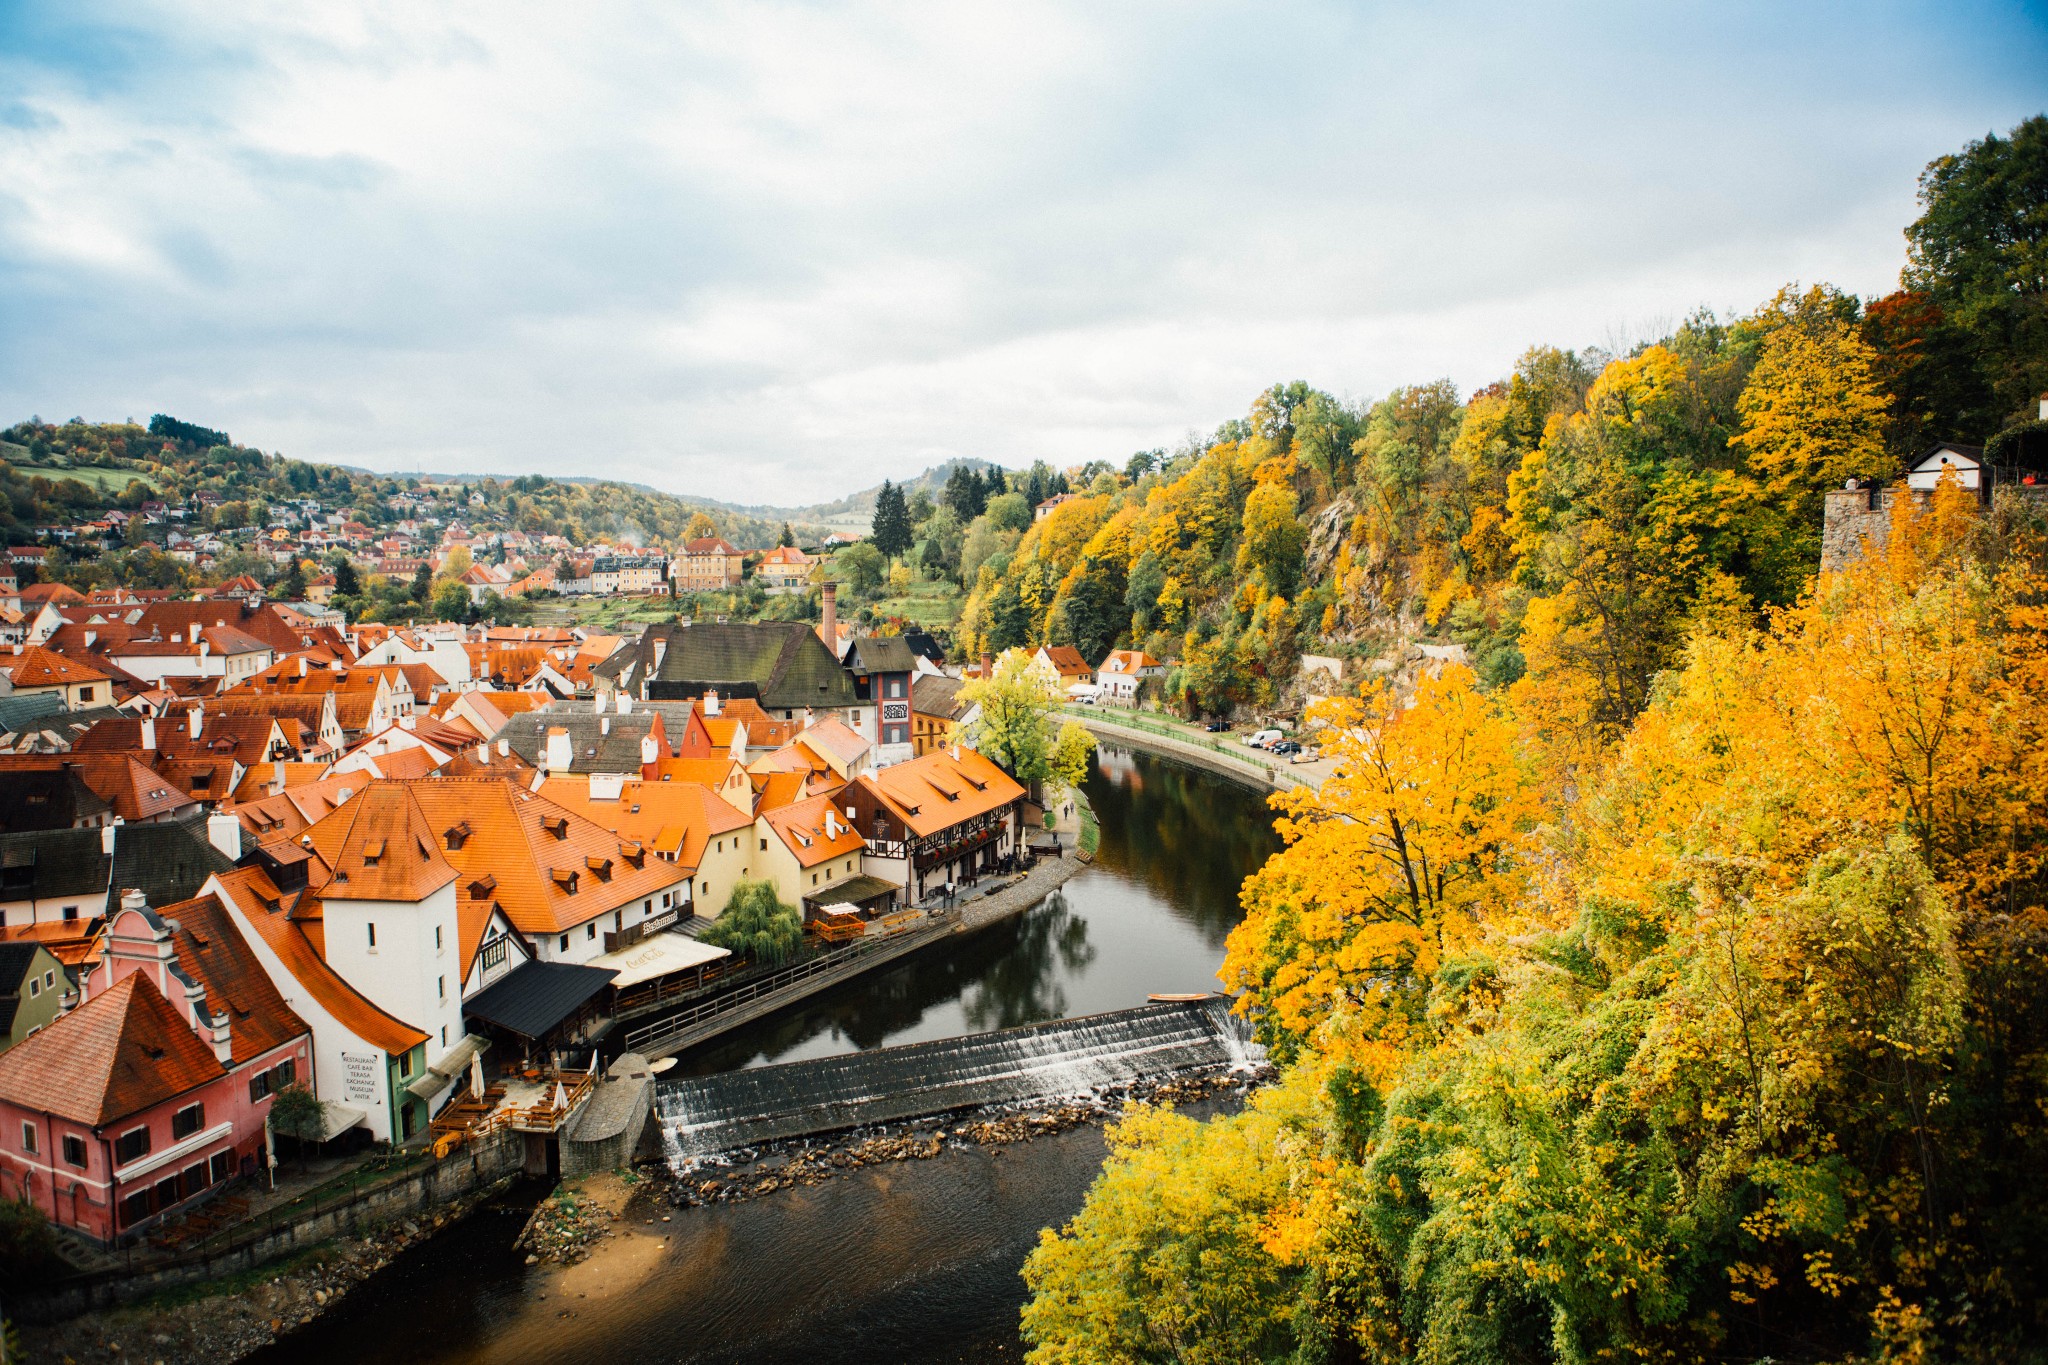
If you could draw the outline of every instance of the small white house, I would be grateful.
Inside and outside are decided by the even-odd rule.
[[[1165,676],[1166,669],[1162,663],[1146,652],[1135,650],[1112,650],[1096,669],[1096,685],[1103,698],[1125,704],[1135,704],[1143,680]]]
[[[1908,475],[1908,485],[1913,490],[1930,492],[1936,488],[1943,473],[1953,471],[1961,488],[1979,493],[1983,486],[1982,448],[1949,443],[1941,443],[1921,457],[1911,468]]]

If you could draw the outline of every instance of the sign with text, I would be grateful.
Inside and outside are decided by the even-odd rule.
[[[381,1094],[384,1065],[381,1055],[374,1053],[357,1053],[344,1050],[340,1053],[344,1071],[343,1081],[346,1100],[352,1104],[376,1105]]]

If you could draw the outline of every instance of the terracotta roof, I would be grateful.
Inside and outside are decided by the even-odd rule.
[[[295,838],[311,825],[325,818],[368,785],[371,778],[360,773],[348,773],[291,786],[274,795],[259,795],[221,808],[235,815],[245,829],[257,842],[270,843],[282,838]],[[291,765],[319,770],[322,765]]]
[[[237,1066],[311,1030],[287,1004],[219,900],[211,894],[156,909],[158,917],[177,926],[173,939],[179,965],[205,989],[207,1010],[229,1013],[231,1059]]]
[[[86,684],[109,679],[112,675],[105,670],[38,646],[28,646],[17,655],[0,655],[0,671],[7,674],[16,690],[38,687]]]
[[[210,1049],[146,977],[132,973],[0,1056],[0,1097],[21,1107],[46,1112],[71,1121],[98,1126],[132,1115],[220,1078],[226,1071]]]
[[[332,874],[320,889],[321,898],[418,902],[457,878],[456,870],[441,856],[439,834],[414,800],[411,783],[372,781],[362,794],[307,831]]]
[[[1045,655],[1061,677],[1085,676],[1092,677],[1094,670],[1087,665],[1083,656],[1073,646],[1059,645],[1041,646],[1039,653]]]
[[[1142,650],[1112,650],[1105,658],[1100,666],[1101,670],[1135,675],[1140,669],[1160,667],[1159,661]]]
[[[855,780],[897,816],[917,836],[931,835],[977,815],[992,811],[1026,795],[1022,787],[993,762],[971,749],[959,747],[956,761],[953,748],[943,749],[862,776]]]
[[[813,724],[801,732],[798,741],[828,759],[836,759],[841,768],[856,764],[871,746],[867,740],[840,720],[828,717]]]
[[[233,794],[236,803],[243,804],[260,801],[272,795],[274,786],[283,791],[317,782],[325,775],[328,765],[322,762],[288,761],[253,764],[248,768]],[[291,730],[298,731],[301,727],[295,721],[288,723]]]
[[[330,968],[293,914],[306,909],[303,892],[294,898],[298,903],[288,912],[285,896],[259,868],[247,868],[221,876],[214,884],[233,901],[247,922],[292,976],[325,1011],[354,1034],[386,1052],[398,1055],[427,1040],[427,1034],[393,1017],[366,999]]]
[[[687,541],[683,549],[686,555],[719,555],[724,556],[739,555],[739,551],[722,537],[701,537]]]
[[[801,867],[810,867],[865,848],[865,841],[832,803],[832,798],[820,796],[765,813],[762,818],[796,857]],[[832,835],[827,832],[827,813],[832,817]]]
[[[752,817],[737,810],[704,785],[696,782],[626,781],[615,800],[592,800],[589,779],[577,776],[549,777],[538,794],[627,840],[640,840],[658,855],[670,856],[677,869],[691,873],[700,865],[705,844],[711,838],[752,826]]]
[[[457,881],[465,972],[488,919],[488,903],[496,903],[521,933],[556,933],[672,886],[685,875],[676,867],[644,856],[636,867],[614,832],[504,779],[439,777],[410,782],[375,782],[355,801],[307,832],[320,856],[337,872],[351,870],[348,894],[365,895],[356,879],[365,839],[385,839],[387,851],[404,816],[405,838],[425,838],[446,878],[404,899],[416,899],[450,880]],[[390,810],[392,814],[366,827],[356,808]],[[486,875],[496,880],[486,897],[473,896],[472,889]],[[469,832],[450,849],[449,831],[466,824]],[[337,883],[329,882],[320,894],[332,900]]]

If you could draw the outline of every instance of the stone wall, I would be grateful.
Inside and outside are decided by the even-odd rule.
[[[630,1051],[614,1061],[572,1129],[562,1135],[560,1146],[560,1175],[566,1181],[585,1175],[628,1167],[649,1129],[653,1105],[654,1083],[648,1059]]]
[[[1894,499],[1903,488],[1834,489],[1826,494],[1821,552],[1822,571],[1835,572],[1863,556],[1866,542],[1873,548],[1882,549],[1888,536],[1890,512]]]
[[[132,1301],[166,1289],[235,1275],[358,1229],[408,1218],[519,1173],[525,1150],[519,1133],[505,1130],[433,1164],[351,1199],[316,1209],[291,1221],[269,1226],[252,1219],[251,1235],[238,1245],[209,1255],[139,1262],[77,1278],[42,1292],[9,1295],[8,1314],[26,1321],[50,1322]]]

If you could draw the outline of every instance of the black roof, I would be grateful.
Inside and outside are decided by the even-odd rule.
[[[21,731],[28,722],[65,711],[64,698],[58,691],[47,691],[0,698],[0,733],[11,733]]]
[[[34,941],[0,942],[0,1010],[7,1016],[0,1019],[0,1033],[6,1033],[13,1011],[9,998],[22,990],[24,979],[44,946]]]
[[[964,685],[961,680],[930,675],[922,675],[913,680],[912,691],[913,710],[920,714],[954,720],[960,719],[965,709],[958,697]]]
[[[901,637],[912,653],[930,661],[935,665],[943,666],[945,662],[945,655],[937,640],[931,633],[920,630],[906,630]]]
[[[85,914],[96,915],[118,908],[120,894],[127,889],[140,889],[153,907],[191,899],[212,873],[229,871],[236,865],[207,840],[203,815],[185,821],[112,825],[116,850],[110,858],[102,849],[106,828],[64,829],[0,835],[0,898],[46,900],[76,897],[94,902]]]
[[[614,970],[581,965],[530,960],[464,1004],[464,1015],[510,1031],[528,1039],[539,1040],[609,984],[616,974]]]
[[[111,806],[70,769],[12,772],[0,787],[0,831],[15,832],[71,829],[87,821],[98,823],[111,812]]]

